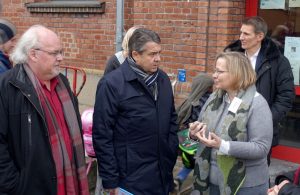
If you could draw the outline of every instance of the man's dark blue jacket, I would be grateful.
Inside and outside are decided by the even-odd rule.
[[[177,117],[174,107],[174,101],[170,81],[167,75],[160,69],[157,80],[158,84],[158,99],[156,102],[142,79],[133,71],[126,60],[119,68],[104,76],[98,85],[97,90],[93,121],[93,138],[94,148],[97,156],[100,175],[105,189],[121,187],[134,194],[152,195],[155,194],[163,194],[167,195],[173,184],[173,180],[172,171],[176,161],[178,145],[176,117]]]

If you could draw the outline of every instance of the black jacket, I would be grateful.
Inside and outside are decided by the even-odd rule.
[[[115,56],[117,55],[112,55],[108,60],[105,67],[104,74],[105,75],[110,72],[120,67],[121,64],[120,63],[117,57]]]
[[[12,68],[12,65],[9,59],[9,56],[5,55],[1,50],[0,53],[0,73],[2,73]]]
[[[279,190],[278,195],[299,195],[300,193],[300,183],[293,184],[294,174],[297,172],[289,172],[283,175],[280,175],[276,177],[275,182],[276,185],[280,184],[281,182],[285,180],[289,180],[291,182],[286,184]],[[299,171],[300,167],[299,168],[295,171]],[[298,181],[300,181],[300,174],[299,177]]]
[[[167,195],[170,190],[173,183],[172,171],[176,161],[178,145],[178,138],[176,132],[178,128],[176,121],[177,116],[174,107],[174,103],[172,90],[169,78],[163,71],[159,70],[159,74],[157,79],[158,85],[158,99],[156,102],[147,86],[129,66],[127,60],[119,68],[104,76],[98,85],[97,90],[93,121],[93,142],[99,166],[99,171],[104,188],[111,188],[122,187],[134,194],[152,195],[157,194],[162,194]]]
[[[300,193],[300,186],[298,185],[293,184],[291,183],[287,183],[289,184],[285,184],[280,190],[278,194],[279,195],[299,195]]]
[[[295,96],[294,89],[294,79],[290,63],[286,57],[282,55],[275,43],[271,39],[266,37],[262,42],[261,48],[259,53],[257,59],[255,70],[257,75],[257,79],[256,83],[257,91],[265,98],[269,105],[272,112],[273,120],[273,137],[272,146],[278,145],[279,139],[279,128],[278,126],[281,119],[286,116],[287,112],[291,110],[293,102]],[[241,42],[238,40],[226,47],[224,51],[236,51],[245,52],[245,50],[241,48]]]
[[[17,65],[16,67],[0,75],[0,164],[0,194],[19,195],[36,195],[40,194],[47,195],[57,195],[57,185],[55,164],[53,159],[45,120],[37,95],[31,82],[27,76],[22,65]],[[78,120],[81,128],[80,116],[78,109],[77,100],[72,93],[67,80],[63,75],[59,75],[65,84],[72,99],[77,115]]]

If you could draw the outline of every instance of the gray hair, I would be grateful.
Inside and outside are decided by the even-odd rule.
[[[144,49],[144,45],[149,42],[154,42],[160,44],[161,41],[159,35],[155,32],[151,30],[143,28],[139,28],[135,30],[133,34],[129,40],[128,47],[128,55],[131,56],[133,51],[137,51],[138,53],[142,53]]]
[[[30,50],[30,49],[37,48],[40,46],[39,39],[39,33],[41,29],[48,29],[44,26],[40,25],[34,25],[24,32],[24,33],[20,38],[17,43],[13,51],[10,56],[10,58],[14,65],[15,64],[22,64],[27,62],[28,60],[28,54]]]
[[[263,35],[266,36],[267,34],[268,28],[267,24],[263,18],[256,16],[248,18],[246,18],[242,23],[242,24],[249,25],[253,26],[254,28],[254,30],[256,34],[261,32],[265,34]]]

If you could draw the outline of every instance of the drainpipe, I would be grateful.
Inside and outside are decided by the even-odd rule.
[[[124,20],[124,0],[117,0],[116,15],[116,52],[121,51],[122,49],[123,30]]]

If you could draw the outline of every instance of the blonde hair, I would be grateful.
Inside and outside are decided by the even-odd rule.
[[[233,77],[234,83],[234,84],[233,88],[237,90],[241,89],[245,90],[246,89],[250,86],[256,83],[256,74],[249,60],[243,53],[239,52],[223,52],[219,54],[218,54],[216,58],[217,61],[220,58],[225,59],[229,74]]]
[[[123,51],[124,51],[127,56],[128,54],[128,43],[130,38],[136,29],[141,28],[138,26],[134,26],[130,28],[129,28],[126,33],[123,39],[122,44]]]

